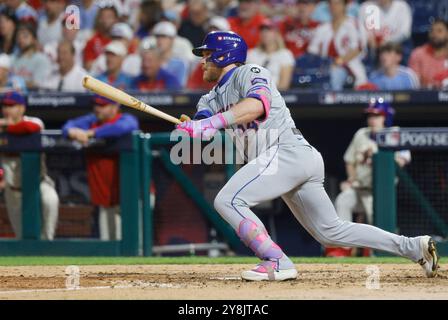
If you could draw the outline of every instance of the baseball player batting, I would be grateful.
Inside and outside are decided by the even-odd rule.
[[[428,277],[436,276],[439,263],[435,243],[429,236],[411,238],[390,233],[369,225],[353,223],[339,219],[334,207],[324,188],[324,164],[321,154],[307,141],[296,127],[284,100],[271,79],[269,71],[260,66],[252,64],[245,64],[247,49],[245,41],[236,33],[216,31],[207,35],[202,46],[192,49],[195,55],[202,57],[201,61],[204,71],[204,80],[210,82],[217,81],[217,85],[207,94],[201,97],[197,106],[197,112],[192,121],[188,119],[175,127],[194,137],[210,138],[219,130],[225,128],[231,129],[235,137],[237,150],[244,155],[247,162],[227,183],[216,197],[214,204],[217,211],[235,230],[241,239],[262,261],[252,269],[242,273],[242,279],[255,281],[266,280],[274,280],[278,281],[297,278],[297,271],[293,263],[277,244],[273,242],[264,225],[250,208],[261,203],[281,196],[297,219],[314,238],[325,246],[364,247],[384,251],[410,259],[420,264]],[[253,141],[259,150],[250,154],[251,141],[260,137],[257,133],[270,131],[278,132],[277,137],[261,146]],[[275,174],[270,170],[275,166]]]

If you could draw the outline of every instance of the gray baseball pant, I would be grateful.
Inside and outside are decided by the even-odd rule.
[[[295,135],[288,130],[280,136],[279,143],[272,146],[240,169],[226,184],[216,197],[214,204],[217,211],[238,233],[241,222],[245,219],[250,219],[263,229],[262,223],[250,208],[262,202],[282,197],[296,218],[307,231],[319,242],[325,246],[364,247],[387,252],[410,259],[416,263],[421,257],[420,237],[411,238],[390,233],[373,226],[343,221],[339,218],[333,205],[324,188],[324,164],[321,154],[300,135]]]

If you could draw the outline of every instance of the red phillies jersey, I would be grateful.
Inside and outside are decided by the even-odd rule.
[[[92,154],[94,153],[86,155],[87,164],[88,180],[91,196],[92,203],[96,205],[107,207],[115,206],[119,204],[119,155]],[[92,125],[91,129],[100,127],[107,124],[114,123],[121,118],[121,114],[118,114],[115,118],[103,123],[96,123]]]
[[[421,86],[424,88],[439,88],[443,87],[443,81],[445,80],[448,73],[448,56],[443,56],[439,57],[435,56],[434,50],[428,43],[413,50],[409,60],[409,65],[417,74],[420,80]]]
[[[315,30],[320,24],[316,21],[311,20],[307,25],[302,24],[301,22],[297,21],[290,17],[286,17],[279,25],[279,29],[284,39],[286,47],[292,52],[295,58],[299,58],[299,57],[307,52],[307,49]]]
[[[99,56],[103,53],[105,46],[112,40],[108,37],[104,36],[99,33],[95,33],[87,42],[85,46],[84,53],[84,63],[88,62],[93,61]]]
[[[257,14],[248,21],[243,22],[239,17],[231,17],[227,19],[229,23],[232,31],[233,31],[240,35],[246,42],[249,49],[256,47],[259,41],[259,30],[262,23],[267,19],[263,15]]]
[[[19,135],[23,135],[35,133],[40,132],[44,127],[43,123],[39,118],[33,117],[24,116],[21,121],[15,124],[8,125],[6,128],[6,132],[10,134]]]

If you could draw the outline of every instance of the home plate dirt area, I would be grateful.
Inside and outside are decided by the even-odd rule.
[[[442,264],[438,278],[427,279],[417,264],[374,264],[373,269],[375,279],[372,281],[372,265],[360,264],[333,264],[296,264],[300,274],[296,280],[283,282],[243,282],[240,277],[240,272],[254,266],[246,264],[148,265],[79,265],[79,286],[67,280],[66,266],[0,266],[0,299],[187,299],[353,299],[448,299],[448,270]]]

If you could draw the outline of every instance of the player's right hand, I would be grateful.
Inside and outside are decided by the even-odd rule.
[[[179,119],[181,122],[190,121],[191,121],[191,119],[188,115],[182,114]]]

